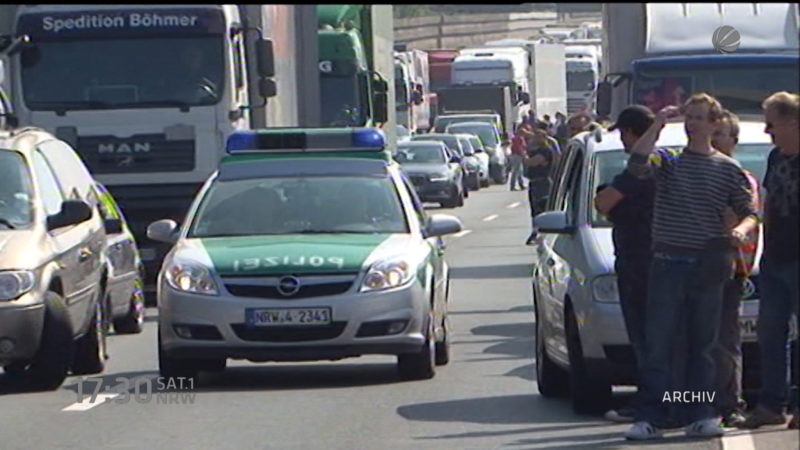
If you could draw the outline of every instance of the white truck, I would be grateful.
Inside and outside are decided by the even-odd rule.
[[[6,85],[21,125],[41,126],[73,145],[98,181],[108,187],[123,209],[138,240],[148,282],[153,280],[167,247],[145,239],[146,227],[153,220],[170,217],[181,221],[192,198],[223,156],[227,136],[235,130],[271,126],[298,126],[301,115],[298,77],[302,76],[303,55],[298,55],[297,44],[307,38],[295,31],[294,5],[45,5],[25,6],[9,5],[2,13],[12,13],[11,29],[0,30],[11,35],[5,49],[9,79]],[[317,75],[316,55],[310,55],[313,75]],[[316,39],[316,24],[310,29],[310,39]]]
[[[598,88],[598,115],[613,118],[628,104],[644,104],[655,111],[665,106],[681,103],[694,93],[705,92],[715,96],[727,108],[738,114],[761,114],[761,103],[772,91],[797,91],[799,54],[798,41],[798,3],[667,3],[629,4],[603,3],[603,54],[606,79]],[[739,39],[720,51],[716,49],[712,40],[717,29],[724,25],[730,26],[739,33]]]
[[[571,114],[580,111],[588,112],[593,114],[595,106],[596,94],[596,89],[600,76],[598,60],[598,55],[592,46],[572,45],[565,48],[566,56],[567,98],[567,112]]]
[[[528,52],[525,48],[514,46],[506,47],[488,47],[464,48],[459,50],[459,55],[453,63],[452,84],[460,84],[483,82],[489,80],[509,82],[514,84],[513,88],[519,92],[530,93],[530,57]],[[486,70],[480,68],[480,61],[487,61]],[[458,61],[473,61],[467,65],[458,65]],[[508,60],[510,65],[497,63],[502,60]],[[508,66],[510,70],[500,69],[501,66]]]
[[[415,49],[407,50],[395,52],[395,91],[397,118],[397,123],[403,125],[413,133],[425,133],[431,126],[431,102],[436,95],[430,92],[430,79],[428,69],[428,56],[426,52]]]

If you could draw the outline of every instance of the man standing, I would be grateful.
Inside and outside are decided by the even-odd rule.
[[[732,427],[741,425],[744,421],[743,411],[747,408],[742,396],[742,364],[741,332],[739,324],[739,309],[746,282],[752,270],[758,245],[759,233],[758,227],[753,227],[740,247],[736,248],[734,276],[726,282],[723,293],[722,311],[717,344],[713,352],[716,368],[716,391],[715,402],[718,413],[722,415],[722,426]],[[733,157],[733,153],[738,141],[739,129],[738,117],[729,111],[724,110],[720,122],[720,126],[712,135],[712,146],[729,157]],[[759,183],[753,174],[744,170],[750,184],[754,204],[759,210]],[[726,226],[733,227],[738,221],[732,210],[728,207],[725,212]]]
[[[537,235],[535,228],[533,228],[533,218],[538,214],[544,210],[550,191],[552,183],[551,175],[553,162],[556,157],[556,153],[548,141],[548,137],[545,130],[539,129],[535,129],[529,144],[527,158],[522,162],[525,169],[525,176],[529,179],[528,188],[528,194],[531,211],[532,232],[525,243],[529,245],[533,242]]]
[[[511,147],[511,153],[509,156],[509,160],[511,168],[510,179],[510,190],[513,191],[517,190],[516,186],[518,185],[520,190],[525,189],[523,178],[523,162],[527,153],[528,141],[532,135],[531,130],[532,126],[527,123],[522,123],[518,128],[512,140]]]
[[[763,104],[766,125],[765,130],[771,137],[775,147],[770,153],[764,183],[767,193],[764,203],[764,247],[760,265],[760,275],[761,293],[757,331],[761,357],[762,385],[759,403],[751,417],[742,425],[746,428],[756,428],[763,425],[784,424],[786,419],[783,414],[783,405],[787,397],[786,364],[786,349],[788,324],[792,313],[798,314],[798,255],[800,251],[798,240],[798,182],[800,143],[800,132],[798,128],[798,95],[786,92],[778,92],[766,99]],[[798,428],[798,411],[797,398],[792,398],[793,417],[789,428]]]
[[[651,230],[652,214],[655,191],[655,183],[653,179],[640,179],[625,170],[614,178],[611,184],[598,192],[595,198],[595,206],[599,213],[608,216],[613,225],[612,237],[614,245],[615,263],[620,303],[627,332],[636,361],[643,360],[645,325],[645,307],[647,296],[647,282],[649,266],[652,258],[651,241]],[[626,153],[630,154],[632,147],[654,122],[654,115],[650,109],[641,105],[633,105],[626,108],[620,113],[615,124],[610,127],[609,131],[618,130]],[[632,422],[635,417],[635,406],[641,391],[641,386],[632,406],[606,412],[606,418],[616,422]]]
[[[738,162],[711,147],[711,138],[718,125],[723,109],[717,100],[706,94],[696,94],[686,101],[682,110],[673,106],[660,110],[653,124],[634,146],[627,164],[628,170],[637,177],[653,177],[656,183],[652,236],[654,254],[650,268],[646,309],[644,357],[640,367],[643,403],[637,414],[637,421],[625,435],[630,440],[644,440],[662,437],[670,406],[668,395],[671,387],[672,347],[681,319],[686,321],[687,342],[686,355],[686,389],[690,394],[691,403],[683,404],[689,424],[685,429],[688,437],[714,437],[723,434],[709,396],[714,390],[715,365],[712,353],[718,334],[724,283],[732,276],[732,240],[738,245],[756,224],[758,218],[747,178]],[[680,156],[663,159],[660,166],[656,166],[648,159],[667,120],[684,111],[688,144]],[[739,221],[731,232],[726,229],[722,214],[726,207],[731,207]]]

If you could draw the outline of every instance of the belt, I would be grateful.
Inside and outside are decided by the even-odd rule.
[[[671,253],[659,252],[655,252],[652,257],[659,259],[672,261],[677,262],[689,263],[693,263],[698,261],[698,256],[691,256],[675,254]]]

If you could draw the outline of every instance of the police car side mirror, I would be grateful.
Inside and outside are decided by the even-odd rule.
[[[569,225],[568,226],[567,215],[564,211],[548,211],[536,215],[534,219],[534,226],[539,232],[559,234],[572,234],[575,228]]]
[[[66,200],[62,203],[60,212],[56,214],[47,217],[47,230],[50,231],[61,228],[78,224],[88,220],[92,217],[92,211],[90,206],[85,202],[81,200]]]
[[[157,221],[150,224],[147,229],[147,237],[155,241],[169,243],[173,244],[177,242],[178,238],[178,225],[174,220],[168,219],[163,219],[158,221]]]
[[[429,217],[426,229],[426,235],[429,237],[438,237],[450,234],[456,233],[462,230],[462,224],[460,220],[454,216],[443,214],[434,214]]]

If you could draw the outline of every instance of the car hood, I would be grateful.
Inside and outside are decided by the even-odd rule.
[[[408,253],[411,248],[419,247],[419,239],[414,245],[414,240],[410,234],[323,234],[307,235],[295,234],[293,235],[226,237],[187,239],[180,243],[172,259],[178,261],[195,261],[212,268],[220,276],[278,275],[290,274],[335,273],[354,273],[388,255]]]
[[[425,175],[435,173],[440,173],[447,172],[449,169],[447,165],[441,164],[417,164],[412,163],[408,164],[402,164],[402,170],[409,174],[423,174]]]
[[[50,257],[50,251],[45,252],[41,251],[42,247],[48,245],[44,240],[41,232],[32,229],[30,230],[0,230],[0,270],[27,269],[34,269],[40,266],[43,260]]]

